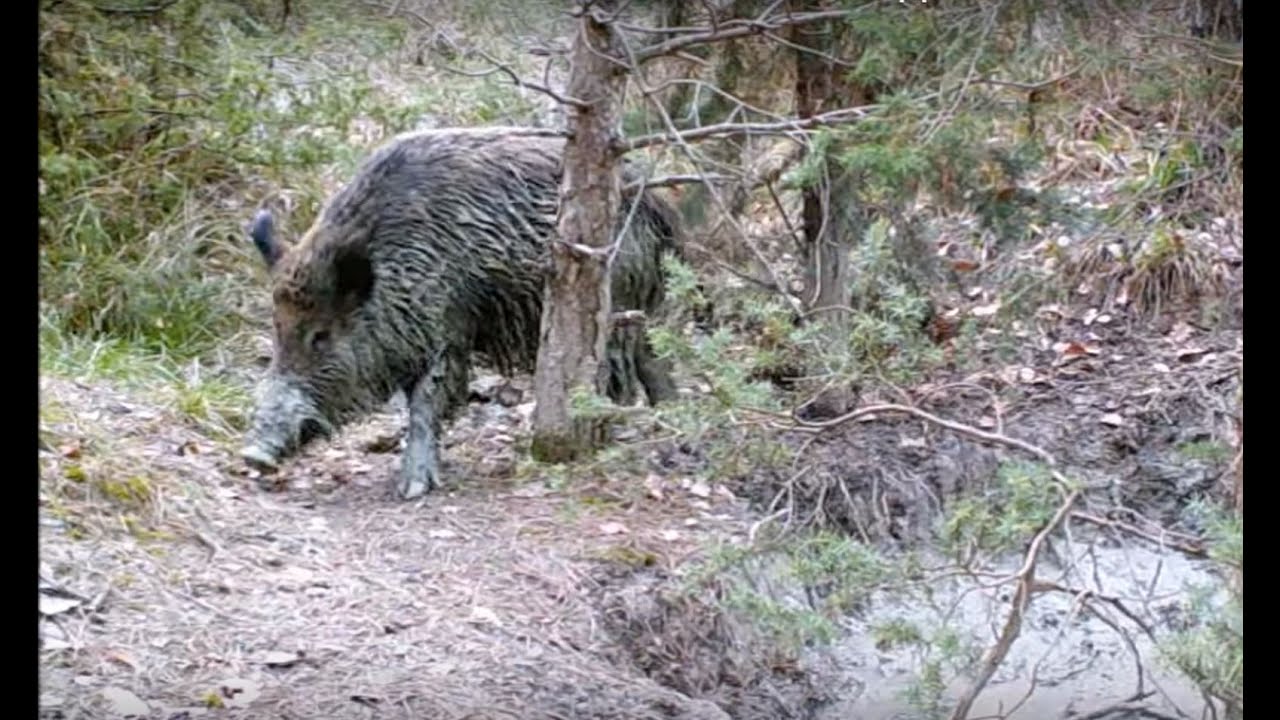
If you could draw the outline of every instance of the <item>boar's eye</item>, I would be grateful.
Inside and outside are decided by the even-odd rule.
[[[311,350],[315,352],[324,352],[328,350],[330,343],[331,336],[329,330],[314,330],[311,335],[308,343]]]

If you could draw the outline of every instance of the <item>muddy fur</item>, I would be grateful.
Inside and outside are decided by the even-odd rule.
[[[331,199],[312,228],[291,248],[272,238],[271,216],[260,213],[250,233],[272,272],[276,353],[259,399],[249,443],[277,462],[315,438],[382,406],[397,389],[411,398],[411,436],[414,422],[413,398],[430,405],[417,415],[431,426],[432,444],[442,422],[451,420],[467,399],[471,364],[475,359],[506,374],[533,371],[538,347],[544,282],[550,267],[547,243],[555,235],[563,139],[550,131],[516,128],[431,130],[402,136],[376,150],[347,185]],[[665,295],[662,254],[680,251],[675,211],[652,191],[643,192],[611,270],[613,309],[656,313]],[[675,395],[668,367],[633,328],[621,327],[610,336],[608,393],[616,402],[632,402],[640,383],[652,403]],[[638,193],[624,192],[619,224],[623,223]]]

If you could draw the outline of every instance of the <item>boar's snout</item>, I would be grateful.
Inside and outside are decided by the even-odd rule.
[[[262,472],[275,472],[282,462],[315,440],[330,435],[333,429],[315,406],[296,380],[271,376],[260,390],[259,402],[255,415],[253,426],[239,455],[250,466]]]

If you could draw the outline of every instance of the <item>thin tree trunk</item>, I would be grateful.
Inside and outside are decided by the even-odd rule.
[[[850,303],[850,280],[849,251],[863,232],[862,212],[856,206],[856,195],[848,178],[832,174],[822,178],[802,191],[802,226],[803,238],[801,253],[804,264],[804,303],[809,309],[847,307]],[[818,52],[795,51],[796,70],[795,99],[797,117],[805,119],[842,105],[859,105],[867,103],[867,94],[860,88],[841,79],[848,70],[838,66],[829,59],[840,51],[843,28],[837,21],[809,26],[797,26],[792,29],[792,42]],[[822,0],[791,0],[795,12],[812,12],[824,9]],[[825,314],[822,319],[839,320],[844,314]]]
[[[534,435],[531,450],[535,459],[546,462],[564,462],[583,456],[599,441],[599,424],[591,419],[572,417],[570,401],[576,389],[600,391],[611,302],[607,262],[620,201],[621,165],[612,145],[620,124],[620,107],[626,77],[620,66],[609,59],[623,56],[615,29],[602,20],[615,4],[614,0],[597,0],[581,15],[571,57],[572,68],[566,94],[589,103],[589,108],[571,108],[568,125],[571,136],[564,150],[564,169],[560,192],[559,234],[551,249],[553,272],[546,285],[535,379],[536,404],[532,418]]]

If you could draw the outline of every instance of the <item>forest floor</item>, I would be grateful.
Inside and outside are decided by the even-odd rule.
[[[81,717],[758,718],[911,717],[904,689],[920,668],[919,653],[872,640],[873,616],[907,611],[903,600],[881,596],[843,623],[841,637],[804,665],[737,677],[715,621],[679,616],[683,604],[667,601],[685,566],[716,543],[746,546],[759,530],[766,509],[752,499],[752,481],[712,488],[691,479],[658,443],[640,474],[553,481],[519,472],[520,439],[527,433],[528,401],[474,403],[447,439],[447,487],[417,502],[401,503],[389,495],[401,420],[393,408],[289,464],[278,487],[264,488],[218,443],[146,399],[74,380],[42,378],[41,584],[41,718]],[[998,416],[995,430],[1040,446],[1090,488],[1068,523],[1072,541],[1047,552],[1038,576],[1059,585],[1033,601],[1013,650],[976,708],[1009,708],[1034,686],[1018,717],[1180,717],[1198,716],[1202,698],[1161,667],[1148,639],[1178,625],[1188,583],[1221,583],[1205,573],[1196,542],[1159,528],[1176,525],[1184,499],[1217,483],[1230,458],[1191,450],[1226,433],[1242,347],[1242,331],[1208,332],[1179,322],[1154,335],[1059,317],[1063,337],[1091,336],[1090,351],[1067,363],[1054,348],[1024,347],[1017,361],[966,382],[1001,389],[997,415],[987,396],[944,387],[945,377],[908,394],[932,393],[928,411],[967,423]],[[896,514],[903,534],[927,525],[928,497],[962,484],[980,485],[1010,448],[982,444],[916,419],[882,417],[838,426],[806,449],[814,474],[840,474]],[[910,615],[967,627],[980,650],[993,642],[1009,606],[1012,584],[957,576],[933,582],[933,598],[910,605]]]
[[[706,481],[706,448],[635,425],[617,434],[635,461],[561,470],[528,462],[529,379],[493,393],[491,378],[445,438],[445,487],[415,502],[401,502],[391,494],[404,417],[396,405],[292,460],[268,486],[233,456],[239,437],[199,421],[157,392],[71,373],[44,372],[40,382],[40,718],[274,718],[587,719],[878,720],[946,717],[999,640],[1015,602],[1029,543],[960,566],[936,543],[940,521],[959,495],[990,493],[1008,462],[1052,458],[1055,470],[1085,488],[1056,533],[1038,548],[1033,595],[1008,652],[977,698],[969,718],[1203,718],[1207,700],[1163,660],[1157,646],[1192,622],[1189,607],[1201,587],[1225,587],[1186,513],[1193,501],[1230,483],[1244,320],[1199,324],[1202,307],[1169,308],[1152,321],[1078,297],[1025,312],[1018,326],[987,327],[962,364],[981,371],[940,369],[851,406],[896,402],[929,415],[878,412],[834,423],[818,434],[778,433],[796,457],[793,467],[749,469],[723,481]],[[808,618],[824,590],[795,583],[784,555],[769,555],[784,526],[821,522],[912,571],[905,582],[876,588],[838,617],[830,640],[781,651],[761,627]],[[435,92],[425,104],[443,114],[424,123],[479,123],[478,116],[449,116],[446,105],[481,105],[444,72],[418,77],[407,60],[386,82]],[[1242,274],[1242,225],[1211,239],[1213,262]],[[975,318],[1002,288],[990,288],[950,305]],[[1107,160],[1089,181],[1096,196],[1117,185]],[[758,548],[761,564],[727,568],[726,556]],[[858,585],[847,577],[827,577],[826,584]],[[217,210],[248,218],[247,207]],[[254,377],[246,361],[236,381]]]

